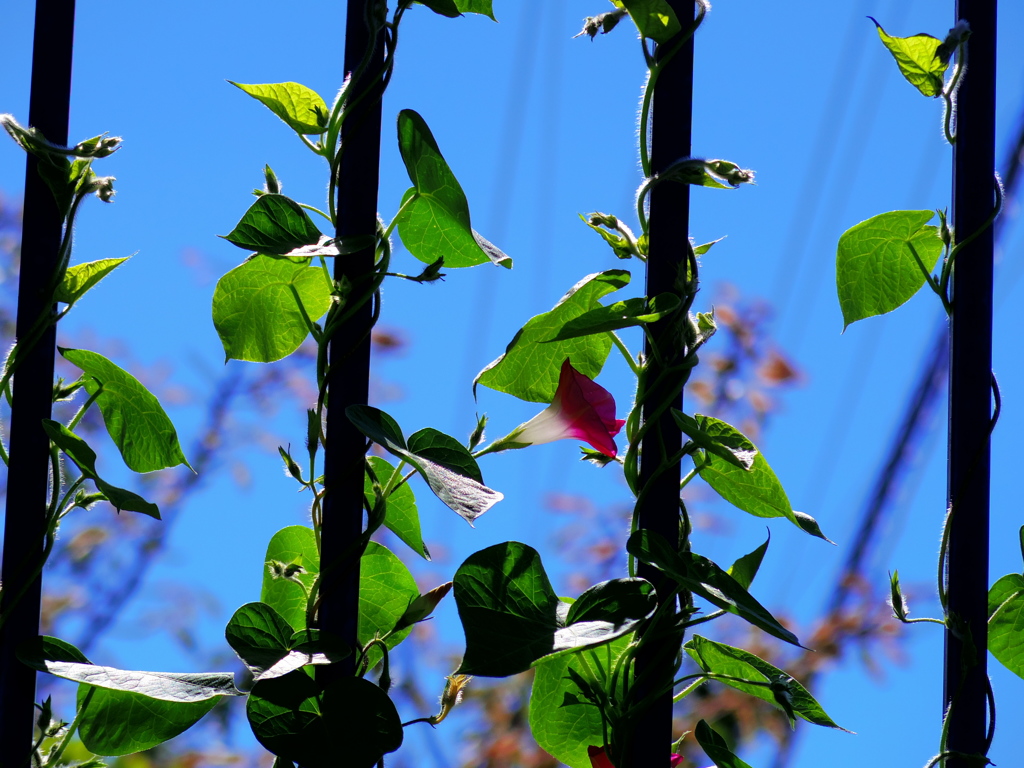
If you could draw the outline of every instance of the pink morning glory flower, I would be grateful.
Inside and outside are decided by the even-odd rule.
[[[588,756],[590,757],[592,768],[615,768],[603,747],[588,746]],[[682,764],[684,758],[678,754],[672,754],[670,757],[670,768],[674,768]]]
[[[615,404],[613,396],[605,389],[573,368],[568,358],[562,365],[557,389],[551,405],[536,416],[490,447],[488,452],[551,442],[561,439],[577,439],[588,443],[596,450],[610,458],[616,458],[617,447],[613,439],[626,421],[615,418]]]
[[[604,747],[588,746],[588,754],[591,760],[592,768],[615,768],[606,753]]]

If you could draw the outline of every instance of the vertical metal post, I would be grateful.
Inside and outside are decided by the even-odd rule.
[[[363,531],[363,493],[366,438],[346,419],[345,407],[368,402],[372,302],[368,301],[336,334],[329,347],[328,401],[324,461],[324,483],[325,493],[321,544],[322,596],[319,625],[353,647],[356,643],[359,585],[359,552],[353,549]],[[341,238],[376,233],[381,129],[381,104],[378,91],[362,99],[358,107],[347,117],[341,132],[342,147],[337,196],[337,236]],[[369,86],[379,90],[384,50],[383,30],[374,36],[370,21],[379,4],[376,0],[348,0],[344,61],[345,74],[356,73],[368,50],[373,51],[368,68],[358,82],[352,82],[351,93],[358,95]],[[375,249],[371,247],[335,260],[334,279],[351,284],[353,297],[366,288],[374,268]],[[353,674],[355,655],[340,664],[330,665],[328,674]]]
[[[694,50],[692,36],[661,71],[653,97],[651,147],[652,171],[657,174],[674,161],[691,155],[691,136]],[[665,411],[642,441],[640,463],[640,488],[649,488],[638,514],[639,527],[657,532],[673,544],[679,539],[680,462],[654,476],[656,470],[682,447],[682,436],[669,411]],[[637,720],[627,765],[633,768],[667,765],[672,734],[672,691],[655,695],[654,690],[672,679],[674,660],[679,647],[666,647],[679,639],[668,637],[663,644],[650,644],[636,659],[636,676],[647,678],[637,685],[637,695],[650,703],[642,718]],[[650,239],[645,291],[649,297],[677,289],[679,274],[687,269],[689,201],[690,189],[686,184],[666,183],[655,186],[650,195]],[[648,326],[655,341],[645,340],[645,357],[651,362],[647,380],[655,381],[659,376],[652,347],[656,345],[668,366],[680,361],[684,352],[670,336],[674,323],[669,319]],[[648,391],[642,413],[645,424],[652,418],[652,411],[668,399],[674,399],[673,407],[682,409],[682,392],[662,391]],[[638,575],[654,584],[662,600],[673,587],[655,568],[640,563]],[[693,0],[669,0],[685,30],[695,18]],[[671,49],[671,41],[660,48]]]
[[[968,755],[986,752],[987,720],[987,620],[991,391],[993,230],[990,225],[957,255],[953,273],[953,315],[951,326],[948,473],[948,501],[951,512],[946,579],[950,625],[945,634],[944,711],[949,711],[947,750]],[[996,49],[996,0],[957,0],[957,18],[969,22],[972,34],[968,43],[968,69],[959,89],[953,171],[953,223],[957,241],[963,241],[986,226],[996,200],[993,188],[995,119]],[[975,763],[955,756],[945,763],[951,768],[964,768]]]
[[[56,328],[51,327],[22,362],[13,380],[15,397],[12,412],[2,575],[2,611],[6,620],[0,635],[0,768],[18,768],[26,764],[31,748],[34,717],[35,671],[19,663],[15,655],[17,645],[38,635],[42,576],[34,578],[20,597],[16,597],[42,558],[49,465],[49,442],[40,421],[51,416]],[[67,144],[75,6],[74,0],[40,0],[36,3],[29,117],[29,125],[38,128],[51,142]],[[27,156],[16,334],[23,340],[35,322],[47,312],[55,311],[45,291],[57,265],[62,233],[62,218],[50,190],[37,173],[35,157]]]

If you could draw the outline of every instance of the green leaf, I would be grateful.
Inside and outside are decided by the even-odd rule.
[[[51,638],[37,638],[18,648],[18,658],[30,667],[69,680],[106,689],[134,693],[150,698],[168,702],[183,703],[203,701],[214,697],[241,694],[234,686],[232,673],[179,673],[132,671],[97,665],[79,660],[85,657],[70,645]]]
[[[1017,574],[1009,574],[1000,578],[991,588],[988,595],[988,647],[997,660],[1013,673],[1024,678],[1024,576]]]
[[[314,532],[305,526],[291,526],[277,532],[268,545],[261,600],[296,631],[306,630],[306,595],[319,572],[319,558]],[[420,595],[415,581],[405,564],[386,547],[370,541],[360,560],[360,583],[358,641],[365,645],[377,634],[383,635],[393,629],[411,602]],[[300,570],[290,578],[274,578],[274,563],[299,566]],[[407,636],[410,630],[406,629],[395,633],[385,641],[391,649]],[[379,648],[370,652],[371,664],[380,658]],[[284,630],[278,627],[269,637],[282,638]],[[296,646],[294,639],[286,647],[293,650]]]
[[[247,703],[247,716],[257,740],[274,754],[308,768],[337,768],[340,754],[344,756],[344,764],[353,768],[374,768],[382,756],[399,748],[403,739],[401,721],[392,701],[380,687],[360,677],[345,677],[332,683],[323,692],[315,681],[302,672],[294,672],[282,678],[260,681],[254,686]]]
[[[311,768],[327,768],[331,759],[337,760],[336,745],[321,716],[320,705],[321,689],[314,680],[302,671],[296,671],[284,677],[256,682],[248,696],[246,711],[250,726],[258,741],[267,749],[278,756]]]
[[[764,518],[785,517],[806,532],[828,541],[812,517],[808,515],[794,511],[781,484],[762,454],[758,451],[753,458],[753,464],[748,471],[706,452],[694,457],[695,465],[701,478],[706,482],[723,498],[748,514]],[[732,428],[724,423],[710,417],[698,416],[697,421],[704,431],[711,435],[727,435]],[[757,447],[750,444],[756,452]]]
[[[666,539],[653,531],[641,529],[634,532],[627,542],[627,551],[643,561],[655,566],[677,581],[683,588],[721,608],[740,617],[768,633],[791,644],[800,646],[797,637],[783,626],[734,578],[710,560],[693,552],[675,552]]]
[[[227,273],[218,281],[213,298],[213,321],[225,350],[226,358],[257,362],[272,362],[288,356],[300,346],[309,334],[306,318],[314,322],[330,308],[332,290],[321,268],[309,266],[307,260],[296,261],[264,255],[257,255]]]
[[[876,26],[880,39],[892,55],[904,77],[925,96],[935,97],[943,92],[943,78],[948,65],[948,60],[944,61],[938,56],[942,41],[925,33],[903,38],[889,36],[875,19],[869,16]]]
[[[296,525],[287,527],[275,533],[268,544],[265,561],[260,601],[271,607],[295,630],[306,629],[306,593],[311,589],[319,571],[319,555],[314,532],[311,528]],[[275,564],[291,565],[301,569],[289,579],[274,577]]]
[[[837,291],[844,320],[844,329],[859,320],[893,311],[914,296],[927,280],[912,250],[912,246],[929,272],[935,268],[943,249],[937,227],[926,224],[934,215],[934,211],[893,211],[875,216],[848,229],[840,238],[837,249],[836,276]]]
[[[562,655],[542,661],[536,665],[529,705],[529,720],[531,732],[539,746],[559,761],[573,768],[592,768],[586,746],[602,744],[604,737],[601,714],[597,706],[588,702],[585,694],[574,681],[581,678],[586,679],[591,670],[600,680],[610,675],[615,663],[633,639],[632,632],[614,640],[602,647],[577,654]]]
[[[399,425],[387,414],[371,406],[353,405],[346,408],[346,413],[351,422],[368,437],[415,468],[423,477],[430,488],[441,501],[472,525],[474,520],[503,498],[502,494],[487,487],[473,477],[462,474],[456,462],[450,467],[414,452],[405,444]],[[422,441],[428,449],[428,453],[436,455],[438,450],[433,437],[424,437]],[[452,452],[442,450],[446,457]]]
[[[744,650],[709,640],[696,634],[683,647],[704,672],[737,678],[737,680],[721,679],[720,682],[759,698],[781,709],[770,687],[764,684],[781,679],[786,679],[793,713],[810,723],[846,731],[831,720],[811,694],[799,683],[771,664]]]
[[[228,643],[253,674],[254,678],[258,679],[262,673],[276,664],[284,657],[288,655],[293,628],[277,611],[265,603],[256,602],[244,605],[235,611],[225,629],[225,636]]]
[[[319,630],[293,632],[292,628],[273,608],[263,603],[256,602],[247,604],[239,608],[230,619],[225,631],[227,642],[249,669],[256,681],[280,677],[307,665],[323,665],[337,662],[349,655],[352,651],[335,642],[335,647],[321,639]]]
[[[741,433],[729,424],[711,417],[703,417],[699,414],[694,418],[676,409],[672,409],[672,414],[681,431],[703,450],[724,459],[727,463],[746,471],[751,470],[758,452],[754,445]]]
[[[455,0],[457,6],[462,13],[475,13],[486,16],[497,22],[493,14],[492,5],[492,0]]]
[[[317,245],[321,242],[321,233],[298,203],[283,195],[277,194],[262,194],[249,208],[232,231],[223,238],[243,249],[265,254],[284,255],[299,247]]]
[[[770,542],[770,532],[765,542],[750,553],[736,560],[728,570],[728,574],[743,588],[748,590],[757,573]]]
[[[653,614],[657,604],[650,584],[640,579],[623,579],[604,582],[588,590],[579,598],[580,607],[574,611],[555,596],[536,550],[517,542],[505,542],[474,553],[460,566],[453,580],[456,603],[466,636],[467,648],[459,673],[500,677],[524,671],[539,660],[554,654],[568,653],[603,644],[631,632],[638,622]]]
[[[696,725],[694,736],[704,751],[714,762],[718,768],[751,768],[747,763],[731,752],[724,738],[711,728],[702,718]]]
[[[384,546],[370,541],[360,560],[359,620],[357,638],[363,646],[377,636],[383,636],[394,628],[412,601],[419,597],[419,590],[414,577],[402,561]],[[411,626],[389,636],[385,642],[389,649],[394,647],[408,636]],[[371,667],[381,659],[381,651],[375,647],[368,654]]]
[[[476,460],[465,446],[455,438],[432,428],[424,428],[414,433],[409,437],[408,444],[409,451],[443,466],[459,474],[483,483],[483,477]]]
[[[451,18],[457,17],[462,15],[455,0],[416,0],[416,2],[429,8],[437,14]]]
[[[96,399],[108,432],[119,450],[126,465],[135,472],[144,473],[183,464],[191,469],[181,449],[175,429],[156,397],[145,388],[138,380],[103,356],[91,351],[59,348],[61,355],[85,373],[85,387],[90,396],[102,390]]]
[[[76,647],[70,643],[55,637],[47,636],[37,636],[19,645],[16,650],[17,657],[22,663],[41,671],[45,671],[44,661],[63,662],[70,662],[84,664],[91,664],[87,657]]]
[[[725,236],[712,241],[692,247],[696,256],[700,256],[705,254],[716,244],[725,239]]]
[[[559,329],[557,334],[546,342],[561,341],[594,334],[604,333],[657,321],[674,312],[679,306],[678,297],[670,293],[664,293],[655,297],[649,302],[642,297],[629,299],[593,309],[567,322]]]
[[[55,293],[54,300],[69,304],[74,304],[87,292],[118,266],[128,260],[128,256],[124,258],[109,258],[70,267],[66,270],[63,280]]]
[[[95,468],[96,454],[83,439],[58,422],[44,419],[42,425],[50,440],[73,461],[87,478],[93,481],[97,488],[118,511],[133,511],[148,515],[161,520],[157,505],[151,503],[134,493],[111,485],[99,477]]]
[[[156,699],[128,691],[103,689],[80,684],[77,698],[79,709],[83,706],[89,691],[93,692],[79,725],[78,735],[86,749],[96,754],[106,756],[123,756],[150,749],[184,732],[209,712],[219,701],[216,697],[190,702],[173,702]]]
[[[430,554],[422,539],[419,515],[414,494],[408,483],[404,483],[393,489],[388,497],[384,523],[396,536],[426,560],[430,560]],[[383,486],[393,474],[396,469],[382,457],[371,456],[366,459]],[[365,477],[364,491],[368,504],[372,506],[374,499],[372,482],[368,473]]]
[[[660,44],[666,43],[681,30],[679,21],[672,8],[666,0],[612,0],[613,4],[620,8],[625,7],[636,25],[642,36],[651,38]]]
[[[316,92],[301,84],[290,82],[271,84],[242,84],[227,80],[233,85],[264,104],[298,134],[309,135],[318,135],[326,132],[328,111],[324,101]]]
[[[402,210],[398,217],[398,232],[407,249],[417,258],[429,264],[443,258],[445,268],[468,267],[488,262],[511,268],[511,259],[476,233],[471,227],[468,203],[464,192],[441,154],[434,138],[422,117],[412,110],[401,110],[398,120],[399,148],[413,186],[402,198]]]
[[[630,274],[623,270],[610,270],[585,277],[568,291],[551,311],[532,317],[517,333],[507,347],[505,353],[485,367],[473,381],[474,392],[479,384],[530,402],[550,403],[555,398],[562,362],[568,357],[578,372],[595,379],[603,367],[612,346],[612,340],[606,335],[588,336],[547,343],[567,323],[600,306],[598,299],[629,284]]]

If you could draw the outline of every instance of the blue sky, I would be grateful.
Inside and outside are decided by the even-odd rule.
[[[941,313],[924,293],[894,315],[859,322],[844,333],[834,289],[835,242],[846,227],[885,210],[947,206],[950,153],[941,138],[941,105],[922,97],[901,79],[866,15],[875,16],[891,35],[944,34],[954,21],[951,4],[909,0],[768,3],[723,0],[714,6],[696,42],[694,154],[729,159],[757,171],[757,186],[734,191],[695,190],[690,233],[699,243],[728,235],[703,261],[703,310],[722,281],[775,304],[774,340],[804,371],[804,385],[787,396],[760,445],[797,507],[815,516],[838,549],[777,525],[755,592],[768,606],[805,620],[820,609],[853,531],[863,498]],[[382,320],[403,330],[411,345],[404,356],[380,361],[378,375],[401,386],[402,399],[386,405],[408,432],[429,425],[460,436],[470,430],[476,410],[489,412],[497,436],[530,417],[537,408],[484,389],[475,404],[468,384],[530,316],[546,310],[584,274],[622,266],[576,216],[596,209],[628,218],[637,184],[636,115],[644,69],[637,44],[625,26],[594,41],[573,38],[583,17],[612,7],[602,0],[494,0],[499,25],[479,16],[447,21],[418,6],[405,20],[394,81],[387,95],[380,210],[390,220],[408,183],[391,127],[400,108],[421,112],[469,197],[475,228],[516,259],[512,272],[487,267],[451,272],[443,286],[389,285]],[[117,177],[115,205],[89,204],[76,231],[76,262],[139,253],[67,317],[69,333],[123,337],[143,364],[170,363],[174,382],[202,390],[224,359],[209,313],[213,281],[187,265],[185,254],[199,252],[211,274],[222,274],[246,255],[215,235],[228,233],[249,204],[265,162],[276,170],[290,196],[316,205],[324,201],[323,167],[273,115],[225,82],[301,82],[330,99],[341,82],[340,4],[312,1],[293,14],[270,2],[145,4],[116,1],[79,7],[71,127],[73,141],[107,131],[125,137],[125,148],[96,168]],[[211,647],[235,606],[257,598],[264,545],[277,528],[303,521],[304,507],[282,475],[277,454],[253,449],[247,456],[254,483],[240,494],[226,477],[214,479],[186,510],[147,588],[178,579],[205,586],[217,599],[220,614],[205,620],[202,634]],[[826,678],[818,697],[833,718],[859,736],[806,728],[794,766],[860,766],[868,758],[892,764],[923,764],[936,749],[940,710],[941,639],[936,627],[912,627],[904,666],[885,663],[885,682],[871,680],[856,660]],[[579,464],[570,442],[495,458],[482,466],[489,483],[507,496],[471,530],[447,510],[425,499],[425,536],[450,554],[431,568],[443,579],[471,552],[510,538],[529,542],[553,564],[558,548],[545,536],[542,499],[549,492],[585,493],[609,503],[627,499],[615,474]],[[992,577],[1019,570],[1016,438],[1024,422],[1017,393],[1024,390],[1019,338],[1023,226],[1011,205],[998,257],[995,366],[1004,394],[1004,413],[994,438]],[[937,612],[931,589],[945,493],[944,429],[935,422],[907,492],[870,567],[878,584],[897,566],[905,583],[919,584],[915,615]],[[1024,54],[1011,35],[1024,28],[1024,4],[1002,3],[997,156],[1002,165],[1009,134],[1024,113]],[[32,14],[26,3],[5,9],[0,109],[26,121]],[[730,534],[698,542],[697,549],[726,563],[763,541],[764,526],[723,507]],[[127,667],[187,667],[172,644],[156,637],[102,648]],[[1024,683],[991,663],[1002,724],[1022,717]],[[0,143],[0,193],[21,196],[23,158],[12,142]],[[1000,728],[991,758],[1009,766],[1024,747],[1019,728]],[[612,360],[600,380],[624,404],[633,394],[625,366]],[[284,442],[303,440],[303,415],[296,411],[270,424]],[[439,614],[439,633],[454,645],[462,642],[452,603]],[[186,440],[198,429],[195,414],[184,407],[171,410]],[[412,272],[418,263],[400,249],[397,268]],[[211,580],[204,565],[215,555],[218,576]]]

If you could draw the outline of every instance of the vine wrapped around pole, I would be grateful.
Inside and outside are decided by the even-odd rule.
[[[643,393],[643,423],[658,422],[646,434],[641,445],[640,482],[642,493],[637,506],[639,528],[656,532],[672,543],[680,540],[680,488],[681,468],[680,451],[683,439],[670,408],[682,409],[682,391],[672,391],[676,377],[665,372],[680,363],[687,353],[678,336],[679,317],[670,317],[651,325],[645,342],[646,380],[653,385]],[[676,52],[677,40],[657,46],[655,57],[667,50],[672,58],[664,63],[654,88],[651,140],[651,169],[656,175],[677,160],[690,156],[694,52],[691,26],[696,14],[691,0],[673,0],[671,4],[684,29],[679,35],[689,37]],[[654,296],[667,292],[678,294],[685,307],[688,303],[682,285],[688,282],[691,248],[688,238],[690,184],[659,184],[650,191],[650,247],[646,278],[646,296]],[[672,741],[672,690],[659,694],[636,724],[628,766],[659,766],[668,764],[668,746]],[[661,642],[646,644],[636,659],[637,701],[647,697],[646,687],[654,690],[666,679],[672,678],[680,638],[674,633]],[[661,600],[676,600],[670,581],[656,568],[641,562],[637,575],[653,583]],[[685,606],[690,597],[683,593],[679,598]]]
[[[969,70],[958,90],[953,168],[953,226],[958,241],[965,241],[953,270],[950,369],[948,484],[948,542],[946,570],[946,608],[947,616],[943,710],[946,714],[944,753],[950,754],[946,766],[960,768],[975,764],[968,755],[986,755],[989,741],[989,683],[987,673],[987,641],[990,443],[992,412],[992,323],[993,233],[991,220],[996,201],[993,185],[995,121],[996,0],[958,0],[956,18],[970,24]]]
[[[328,399],[324,469],[324,504],[321,548],[322,578],[319,627],[341,638],[344,643],[355,649],[358,611],[360,540],[363,529],[363,480],[367,438],[346,418],[345,409],[351,405],[367,405],[370,363],[370,333],[373,323],[373,305],[367,300],[334,335],[329,348]],[[343,123],[341,155],[337,173],[337,238],[373,235],[377,230],[377,209],[381,131],[380,66],[384,56],[384,29],[374,15],[380,4],[374,0],[348,0],[344,61],[346,76],[356,72],[359,80],[349,84],[349,93],[360,94],[369,91]],[[374,273],[375,245],[335,260],[334,278],[339,287],[348,287],[348,296],[364,295]],[[354,674],[355,654],[343,663],[331,666],[331,674]],[[369,59],[369,66],[360,66]]]
[[[12,412],[2,583],[8,587],[2,594],[3,628],[0,632],[0,767],[17,768],[27,763],[32,748],[36,672],[16,659],[16,649],[22,642],[37,637],[40,617],[41,577],[37,575],[23,592],[15,592],[40,565],[46,526],[45,513],[50,463],[50,442],[40,423],[51,416],[55,346],[55,324],[50,324],[39,340],[25,353],[12,384],[17,396]],[[75,10],[75,0],[37,0],[35,18],[29,123],[55,144],[67,144]],[[50,282],[58,264],[63,217],[50,190],[37,172],[38,159],[27,152],[21,261],[16,334],[22,340],[45,312],[53,313]]]

